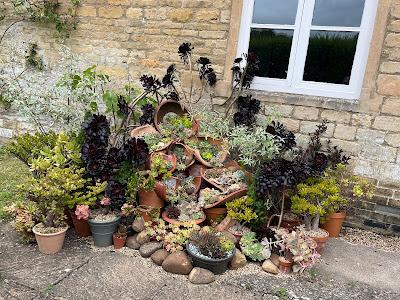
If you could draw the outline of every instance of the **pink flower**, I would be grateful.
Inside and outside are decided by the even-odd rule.
[[[75,214],[76,215],[78,220],[87,220],[89,218],[90,214],[90,210],[88,205],[77,205],[76,209]]]
[[[107,206],[111,204],[111,199],[107,197],[103,197],[100,203],[100,204],[104,206]]]

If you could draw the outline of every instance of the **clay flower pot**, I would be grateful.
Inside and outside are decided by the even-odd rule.
[[[118,216],[113,219],[108,221],[98,221],[93,219],[89,219],[88,222],[90,226],[92,232],[94,243],[95,246],[100,247],[104,247],[111,246],[113,241],[113,235],[117,229],[121,219],[122,218]]]
[[[162,129],[160,128],[160,124],[162,124],[164,119],[165,115],[171,112],[174,113],[179,116],[184,116],[185,114],[189,114],[188,108],[184,107],[182,108],[181,104],[175,101],[172,100],[162,101],[161,103],[157,108],[155,114],[154,121],[156,129],[161,133],[162,133]],[[199,127],[199,125],[197,121],[193,119],[192,132],[191,136],[196,135],[198,131]]]
[[[309,236],[313,239],[314,239],[317,244],[316,251],[321,254],[322,253],[324,248],[325,248],[326,242],[328,241],[329,237],[329,232],[323,229],[320,229],[326,233],[326,236],[321,237],[319,236]]]
[[[44,254],[54,254],[59,252],[62,248],[64,243],[66,231],[68,230],[68,226],[61,228],[59,232],[54,233],[50,233],[48,234],[39,232],[38,227],[42,224],[38,224],[34,226],[32,230],[35,236],[38,246],[40,252]]]
[[[157,194],[154,190],[146,191],[148,190],[141,189],[138,191],[139,199],[139,204],[145,206],[153,208],[163,208],[164,206],[164,202]]]
[[[291,272],[292,271],[293,261],[291,260],[289,260],[284,257],[279,257],[279,269],[282,273],[286,273],[286,274]]]
[[[155,217],[158,218],[160,214],[160,210],[159,208],[155,208],[143,205],[139,205],[136,209],[139,214],[145,223],[146,222],[153,222],[153,221]],[[158,216],[157,216],[154,211],[157,210]]]
[[[166,180],[162,181],[157,181],[155,185],[155,189],[154,190],[158,197],[162,199],[164,201],[168,201],[168,193],[167,189],[168,187],[172,187],[175,191],[177,189],[180,184],[181,180],[175,177],[171,177]]]
[[[74,211],[70,211],[70,215],[72,219],[73,224],[76,234],[80,237],[86,237],[91,236],[91,232],[90,227],[87,221],[88,220],[81,220],[77,219],[77,218]]]
[[[220,155],[221,153],[220,162],[222,163],[226,160],[228,153],[227,151],[223,149],[223,143],[222,141],[210,138],[203,138],[199,137],[196,139],[200,140],[202,139],[207,141],[210,144],[217,147],[219,151]],[[199,150],[195,149],[192,149],[195,157],[197,161],[198,161],[202,164],[207,167],[215,167],[211,163],[203,159]]]
[[[206,220],[206,216],[204,213],[204,215],[201,219],[188,221],[185,222],[169,218],[167,215],[167,211],[164,211],[162,214],[162,219],[168,223],[175,225],[180,225],[180,226],[192,224],[190,225],[198,225],[202,223]]]
[[[172,154],[166,154],[162,152],[153,152],[150,156],[150,169],[152,165],[152,161],[156,156],[160,156],[165,160],[171,163],[172,165],[171,169],[167,170],[172,173],[173,172],[176,170],[177,163],[176,156]],[[162,177],[163,173],[159,176]]]
[[[247,195],[247,189],[241,189],[221,197],[221,200],[220,200],[205,207],[207,209],[209,209],[215,207],[220,206],[226,203],[235,199],[243,197],[243,196]]]
[[[193,150],[189,147],[182,143],[176,142],[174,142],[170,144],[168,148],[168,154],[177,155],[173,153],[173,151],[174,147],[178,147],[182,148],[186,157],[186,162],[185,160],[184,164],[186,167],[186,169],[192,165],[194,164],[195,160]],[[178,157],[176,157],[177,162],[178,164]]]
[[[227,209],[224,207],[214,207],[216,208],[212,208],[206,209],[204,211],[206,216],[207,224],[211,225],[215,223],[218,223],[224,219],[227,214]]]
[[[201,176],[202,172],[207,168],[205,166],[200,164],[194,163],[194,164],[190,166],[187,170],[187,171],[189,175],[194,177]]]
[[[339,212],[331,214],[333,215],[328,216],[327,221],[320,227],[325,230],[329,233],[330,238],[331,237],[338,237],[340,233],[343,223],[346,217],[346,211],[341,211]]]
[[[295,220],[296,219],[289,219],[285,218],[285,214],[284,212],[281,223],[281,228],[285,228],[289,230],[290,231],[294,230],[296,227],[300,226],[300,222],[301,223],[299,219]],[[278,214],[273,214],[269,219],[267,225],[267,227],[271,227],[271,225],[272,221],[276,219],[278,221],[274,224],[278,224],[279,222],[280,215]]]
[[[126,235],[122,236],[117,233],[114,233],[113,235],[113,239],[114,249],[120,249],[124,247],[127,237]]]
[[[145,125],[136,128],[131,131],[131,137],[135,138],[136,137],[142,137],[148,134],[158,133],[158,132],[153,126],[149,125]]]

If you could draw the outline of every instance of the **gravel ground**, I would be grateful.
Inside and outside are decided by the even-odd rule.
[[[341,234],[340,239],[348,242],[353,245],[361,245],[369,247],[387,252],[393,252],[400,253],[400,237],[392,236],[388,236],[368,231],[360,229],[356,229],[348,227],[343,227]]]

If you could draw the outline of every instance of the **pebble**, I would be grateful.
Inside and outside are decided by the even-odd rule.
[[[278,274],[279,272],[279,270],[277,266],[269,259],[266,259],[262,265],[262,269],[266,272],[273,274]]]
[[[146,231],[141,231],[143,232],[138,233],[136,240],[140,245],[144,244],[150,241],[150,237],[147,235]]]
[[[159,249],[151,255],[151,260],[156,264],[160,266],[161,266],[163,262],[167,257],[169,254],[170,253],[166,250],[164,249]]]
[[[194,284],[208,284],[214,281],[215,281],[215,276],[211,271],[201,268],[196,267],[194,268],[193,268],[189,275],[189,281]]]
[[[156,242],[149,242],[140,246],[139,252],[142,257],[147,258],[151,256],[154,252],[160,249],[162,249],[162,243]]]
[[[132,224],[132,228],[135,232],[139,233],[143,231],[145,228],[145,224],[143,219],[142,218],[138,218],[137,220],[136,218]]]
[[[137,233],[136,235],[130,236],[127,238],[126,242],[126,246],[131,249],[136,250],[138,250],[140,248],[140,244],[137,241]]]
[[[171,254],[163,261],[162,266],[164,270],[170,273],[185,275],[189,274],[190,272],[193,268],[192,264],[185,252],[181,251],[177,251]]]
[[[246,266],[247,262],[245,255],[243,255],[239,249],[236,249],[232,259],[230,263],[230,269],[231,269],[235,270],[243,267]]]

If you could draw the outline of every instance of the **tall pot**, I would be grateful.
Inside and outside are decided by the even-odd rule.
[[[111,246],[113,242],[113,235],[116,231],[121,219],[119,216],[114,219],[109,221],[98,221],[93,219],[89,219],[88,221],[93,237],[95,246],[100,247],[104,247]]]
[[[54,254],[59,252],[62,248],[64,243],[66,232],[68,230],[68,226],[55,233],[47,233],[49,234],[39,232],[37,226],[41,224],[38,224],[34,226],[32,230],[35,235],[36,240],[38,245],[39,251],[44,254]]]
[[[88,220],[81,220],[77,219],[76,215],[75,215],[74,211],[70,211],[70,215],[72,219],[73,224],[76,234],[80,237],[87,237],[92,235],[91,232],[90,227],[87,221]]]
[[[330,237],[338,237],[340,233],[343,223],[346,217],[346,211],[339,211],[341,212],[334,213],[328,217],[326,222],[320,227],[328,232]]]

